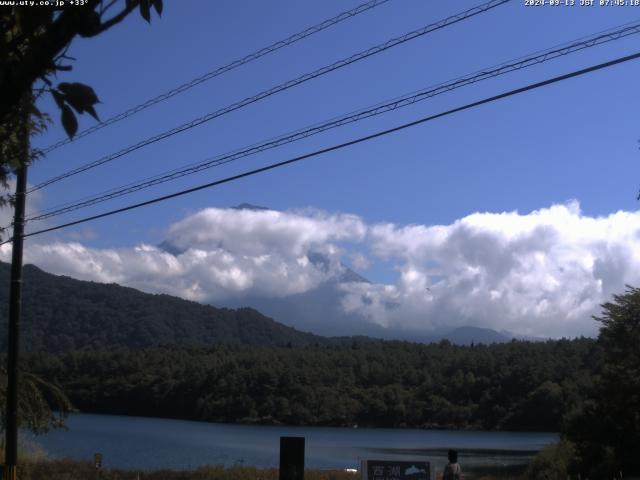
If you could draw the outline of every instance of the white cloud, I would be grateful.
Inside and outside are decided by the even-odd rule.
[[[366,225],[355,215],[329,215],[323,212],[313,210],[285,212],[271,210],[227,209],[210,208],[201,211],[171,226],[169,230],[169,241],[179,248],[199,248],[210,249],[214,246],[229,252],[251,255],[277,254],[298,257],[305,255],[310,249],[327,253],[333,248],[332,242],[343,240],[361,241],[366,233]]]
[[[428,325],[474,325],[508,329],[519,333],[547,336],[573,335],[594,333],[596,325],[589,316],[599,313],[599,305],[610,298],[610,294],[622,291],[625,283],[636,284],[640,281],[640,212],[618,212],[607,217],[595,218],[582,215],[576,201],[523,215],[516,213],[475,213],[446,226],[414,226],[376,225],[371,228],[369,238],[374,252],[383,257],[400,258],[400,280],[397,286],[403,297],[402,307],[393,313],[392,318],[403,325],[418,328]],[[397,302],[397,293],[392,296]]]
[[[352,252],[349,256],[349,260],[354,269],[360,272],[366,271],[370,268],[371,264],[370,260],[364,255],[360,252]]]
[[[175,256],[155,246],[141,245],[134,248],[107,249],[88,248],[77,242],[58,242],[44,245],[30,244],[25,251],[25,261],[33,263],[50,272],[64,274],[86,280],[120,283],[151,292],[163,292],[202,302],[214,302],[251,291],[268,296],[285,296],[310,290],[341,270],[339,259],[341,250],[335,242],[345,240],[362,241],[367,229],[360,219],[352,215],[330,215],[318,211],[282,212],[262,210],[211,209],[203,210],[171,226],[167,238],[168,242],[181,253]],[[309,261],[308,254],[313,252],[323,254],[329,263],[321,268]],[[10,246],[5,245],[0,252],[2,258],[8,261]]]
[[[599,218],[582,215],[577,201],[524,214],[515,212],[471,214],[448,225],[421,225],[367,224],[358,216],[309,210],[281,212],[265,210],[205,209],[169,227],[167,239],[180,252],[175,256],[151,245],[140,245],[134,248],[108,249],[89,248],[77,242],[29,243],[24,259],[52,272],[89,280],[120,283],[153,292],[163,292],[194,300],[216,302],[244,295],[283,296],[304,292],[343,272],[342,259],[361,269],[378,259],[395,266],[399,279],[393,284],[344,283],[340,286],[343,296],[337,300],[344,310],[384,327],[427,332],[436,328],[475,325],[539,336],[594,334],[597,326],[591,317],[612,294],[623,291],[625,283],[640,285],[640,212],[619,212]],[[6,261],[11,247],[0,247],[0,257]],[[323,254],[326,262],[313,261],[315,252]]]

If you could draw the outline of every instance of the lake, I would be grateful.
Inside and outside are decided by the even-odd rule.
[[[554,433],[493,432],[403,429],[266,426],[221,424],[153,418],[87,414],[72,414],[67,421],[68,430],[59,430],[28,439],[43,449],[52,457],[67,457],[83,460],[91,460],[96,452],[102,453],[104,467],[135,469],[169,468],[176,469],[192,469],[205,464],[246,465],[261,467],[277,467],[279,459],[279,436],[304,436],[306,440],[305,467],[310,468],[357,468],[360,458],[377,459],[390,459],[427,458],[438,467],[445,464],[446,449],[455,448],[461,451],[460,460],[463,465],[502,465],[525,462],[544,446],[557,441],[558,435]]]

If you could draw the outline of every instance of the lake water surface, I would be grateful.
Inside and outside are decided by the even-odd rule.
[[[74,414],[67,419],[68,430],[59,430],[30,439],[53,457],[67,457],[89,461],[97,451],[103,454],[103,466],[114,468],[148,469],[157,468],[191,469],[208,464],[222,464],[228,466],[240,464],[262,467],[277,467],[279,459],[279,437],[284,436],[302,436],[306,438],[306,451],[305,466],[309,468],[357,468],[360,459],[395,459],[424,458],[441,467],[445,461],[446,449],[455,448],[461,451],[461,464],[505,464],[520,463],[529,459],[545,445],[557,441],[558,435],[554,433],[491,432],[438,430],[263,426],[220,424],[153,418],[84,414]]]

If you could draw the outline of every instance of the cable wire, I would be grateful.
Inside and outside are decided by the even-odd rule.
[[[410,122],[349,141],[269,165],[177,192],[99,214],[33,232],[23,235],[23,237],[29,237],[53,231],[103,218],[199,191],[285,166],[330,152],[335,151],[393,133],[446,116],[463,111],[555,83],[640,58],[640,52],[623,57],[531,84],[490,97]],[[12,238],[0,243],[1,245],[14,241]]]
[[[512,0],[490,0],[490,1],[439,21],[390,40],[386,42],[355,54],[349,57],[296,78],[218,110],[132,145],[121,150],[37,184],[26,192],[31,193],[52,184],[114,160],[139,149],[174,135],[190,129],[278,93],[328,73],[432,32],[446,27],[485,12],[496,7],[511,1]]]
[[[583,37],[583,41],[575,41],[545,50],[533,56],[526,56],[472,73],[441,84],[408,94],[383,103],[343,115],[318,124],[231,152],[169,171],[96,194],[49,208],[33,214],[27,221],[43,220],[100,203],[212,168],[286,144],[294,142],[325,131],[411,105],[443,93],[501,75],[542,63],[563,56],[629,36],[640,32],[640,21],[614,31],[596,34],[589,37]]]
[[[93,126],[79,132],[72,138],[65,138],[40,150],[44,154],[49,153],[63,146],[136,114],[152,106],[169,99],[207,81],[290,45],[337,24],[390,1],[391,0],[371,0],[353,8],[290,36],[223,66],[217,68],[194,79],[109,118]]]

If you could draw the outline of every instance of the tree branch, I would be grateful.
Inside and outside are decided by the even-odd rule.
[[[102,0],[90,0],[83,8],[70,8],[63,11],[51,24],[47,26],[46,31],[32,39],[19,62],[11,62],[7,60],[5,66],[8,73],[0,78],[0,123],[4,123],[11,112],[26,92],[30,90],[36,79],[45,77],[53,68],[52,59],[56,58],[69,44],[90,18],[90,16],[96,14],[95,10]],[[122,11],[105,22],[86,36],[93,37],[105,31],[124,20],[139,4],[139,0],[130,0]]]
[[[112,6],[116,4],[118,0],[112,0],[112,1],[102,7],[101,10],[100,14],[101,16],[105,14]]]
[[[128,4],[120,13],[111,18],[105,22],[101,23],[100,28],[94,33],[87,37],[92,37],[97,35],[109,29],[123,20],[134,10],[138,7],[139,2],[140,1],[136,0],[131,2],[127,2]]]

